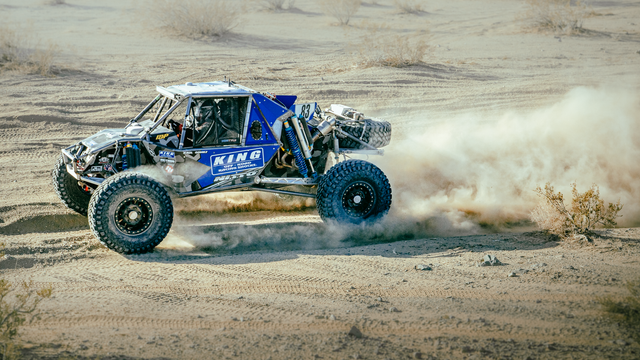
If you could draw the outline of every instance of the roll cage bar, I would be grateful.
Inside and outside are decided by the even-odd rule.
[[[162,99],[161,104],[156,113],[153,119],[153,124],[150,128],[146,128],[139,134],[140,138],[147,136],[147,141],[149,141],[149,134],[164,122],[172,112],[185,101],[188,101],[184,117],[185,125],[189,118],[193,102],[193,96],[183,96],[179,94],[175,94],[162,87],[157,86],[157,90],[161,93],[155,97],[139,114],[130,121],[127,127],[139,121],[144,116]],[[245,146],[245,135],[247,124],[247,119],[250,115],[250,111],[252,103],[250,94],[207,94],[205,95],[198,95],[197,98],[210,98],[233,97],[245,97],[249,98],[245,115],[244,123],[242,129],[244,130],[241,134],[241,146]],[[180,136],[180,140],[179,149],[183,149],[187,126],[183,126]],[[160,117],[166,105],[169,101],[169,109]],[[172,104],[174,100],[176,104]]]

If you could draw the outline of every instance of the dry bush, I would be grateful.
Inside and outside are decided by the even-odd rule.
[[[420,0],[394,0],[394,4],[398,10],[402,13],[416,14],[422,12],[423,12],[422,3]]]
[[[20,327],[25,323],[30,323],[41,318],[36,308],[42,300],[51,296],[52,292],[51,286],[46,287],[39,289],[34,288],[33,282],[26,282],[21,283],[18,289],[13,289],[11,284],[4,279],[0,279],[0,358],[5,359],[13,358],[17,357],[19,346],[15,340],[19,332]]]
[[[51,5],[66,5],[66,1],[64,0],[50,0],[46,2],[46,4]]]
[[[15,70],[28,73],[37,73],[46,76],[52,75],[54,71],[53,65],[55,57],[58,52],[57,45],[50,43],[46,47],[41,47],[39,42],[34,41],[30,32],[20,28],[11,28],[7,26],[0,26],[0,72],[11,70]]]
[[[621,320],[629,329],[632,335],[639,339],[640,339],[640,280],[629,281],[626,286],[630,294],[621,301],[615,301],[611,296],[598,299],[605,311],[612,315],[615,320]]]
[[[236,0],[185,0],[178,2],[167,0],[155,0],[150,2],[149,13],[152,19],[159,25],[179,35],[191,38],[218,37],[229,33],[232,29],[238,25],[240,17],[244,9],[244,2]]]
[[[26,322],[31,322],[40,318],[37,307],[42,300],[51,296],[53,287],[49,286],[39,289],[34,288],[33,282],[22,282],[18,290],[12,289],[12,285],[4,279],[0,279],[0,359],[6,360],[19,358],[19,345],[15,340],[18,334],[20,327]],[[4,244],[0,243],[0,257],[4,255]]]
[[[361,0],[320,0],[320,5],[325,14],[329,15],[337,19],[340,25],[348,25],[349,22],[352,16],[356,14],[360,7],[362,2]]]
[[[568,35],[582,31],[583,22],[591,13],[587,5],[579,0],[525,0],[527,7],[525,18],[538,28],[566,34]]]
[[[421,35],[417,34],[413,36],[403,36],[395,34],[389,34],[389,27],[383,24],[368,24],[363,22],[358,28],[365,31],[365,33],[357,44],[352,47],[358,66],[368,67],[377,66],[382,66],[401,67],[414,65],[420,63],[426,54],[429,47]]]
[[[295,4],[295,0],[262,0],[262,4],[266,9],[276,11],[280,10],[284,10],[285,8],[290,9],[294,8]]]
[[[583,193],[579,193],[575,183],[571,184],[573,197],[571,207],[567,208],[564,203],[564,195],[560,192],[556,193],[553,187],[548,182],[544,189],[537,187],[534,191],[544,200],[531,212],[531,219],[538,224],[541,228],[561,237],[566,237],[581,234],[585,235],[597,227],[612,227],[617,225],[615,219],[619,217],[618,212],[624,207],[619,203],[609,203],[607,207],[600,198],[598,185],[593,184],[590,189]]]

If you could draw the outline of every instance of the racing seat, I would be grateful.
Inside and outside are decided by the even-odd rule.
[[[219,119],[217,119],[218,129],[218,142],[221,144],[239,144],[240,140],[240,123],[237,100],[232,98],[223,98],[218,102],[219,110]]]
[[[217,142],[217,135],[215,129],[216,119],[218,116],[219,109],[217,103],[212,99],[201,100],[196,106],[195,111],[195,118],[196,122],[195,127],[195,139],[194,146],[200,146],[215,145]]]

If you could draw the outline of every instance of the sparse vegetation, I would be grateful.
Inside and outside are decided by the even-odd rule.
[[[46,2],[48,3],[46,4],[53,5],[66,5],[66,1],[64,0],[50,0]]]
[[[21,326],[27,322],[29,323],[40,318],[36,308],[42,300],[51,296],[52,292],[51,286],[38,289],[34,288],[33,282],[22,282],[16,291],[6,279],[0,279],[0,354],[2,359],[6,359],[15,358],[19,347],[15,340]]]
[[[295,0],[262,0],[262,4],[266,9],[275,11],[287,9],[291,9],[293,8],[295,4]]]
[[[233,28],[237,26],[243,9],[244,2],[235,0],[185,0],[178,3],[168,0],[156,0],[150,2],[150,14],[153,20],[161,26],[181,36],[192,38],[217,37],[222,36],[230,32]]]
[[[320,4],[324,12],[328,15],[332,16],[338,20],[339,25],[348,25],[349,22],[352,16],[356,14],[360,7],[362,2],[361,0],[320,0]]]
[[[531,212],[531,218],[543,229],[564,238],[578,234],[587,235],[597,227],[612,227],[616,225],[616,219],[623,206],[620,202],[610,203],[606,206],[600,197],[598,185],[593,184],[590,189],[583,193],[579,193],[575,183],[571,184],[573,197],[571,207],[567,208],[564,203],[564,195],[560,192],[556,192],[551,184],[547,183],[544,188],[538,187],[534,191],[544,200]]]
[[[19,358],[19,345],[15,340],[18,334],[20,328],[25,322],[29,322],[39,319],[39,312],[36,311],[39,304],[44,298],[49,298],[52,293],[52,287],[48,286],[40,289],[35,289],[32,281],[28,282],[22,282],[17,291],[13,289],[11,284],[4,279],[0,279],[0,359],[6,360]],[[0,256],[4,256],[4,244],[0,244]]]
[[[365,32],[357,44],[352,47],[358,66],[370,67],[375,66],[382,66],[401,67],[413,65],[420,63],[426,54],[429,47],[422,34],[415,34],[412,36],[393,34],[389,33],[389,27],[382,24],[371,24],[363,23],[358,27]]]
[[[423,10],[422,5],[422,1],[418,0],[394,0],[394,4],[398,10],[402,13],[416,14],[422,12]]]
[[[55,57],[58,51],[56,45],[51,43],[44,47],[41,47],[39,42],[33,41],[33,37],[30,32],[20,28],[11,28],[7,26],[0,26],[0,72],[12,70],[20,71],[28,73],[37,73],[46,76],[52,75],[54,71],[53,65]]]
[[[589,7],[580,0],[525,0],[527,7],[525,18],[532,23],[534,27],[545,30],[548,30],[569,35],[573,33],[582,32],[584,19],[590,15]]]
[[[615,301],[611,296],[602,298],[598,299],[605,311],[612,315],[612,317],[616,320],[622,321],[629,329],[631,334],[640,340],[640,280],[629,281],[626,286],[630,294],[621,301]]]

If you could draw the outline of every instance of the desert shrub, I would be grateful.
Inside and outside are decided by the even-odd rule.
[[[0,279],[0,350],[5,350],[13,344],[13,341],[18,334],[19,328],[26,322],[31,322],[40,318],[39,314],[36,310],[40,302],[45,298],[49,298],[52,293],[52,287],[50,286],[39,289],[35,289],[33,282],[22,282],[16,290],[9,282],[4,279]]]
[[[359,9],[361,5],[362,0],[320,0],[320,4],[322,9],[326,14],[331,16],[337,19],[340,25],[347,25],[349,22],[352,16],[356,14]]]
[[[150,2],[149,13],[152,19],[159,25],[179,35],[191,38],[218,37],[229,33],[232,29],[238,25],[240,17],[244,9],[244,2],[236,0],[185,0],[178,3],[168,0],[154,0]]]
[[[51,5],[65,5],[66,3],[66,1],[64,0],[50,0],[46,2],[46,4]]]
[[[423,11],[422,4],[423,3],[419,0],[394,0],[394,4],[398,10],[402,13],[406,13],[415,14],[419,13]]]
[[[427,44],[424,40],[397,35],[390,35],[388,36],[380,36],[373,38],[369,38],[361,48],[359,52],[360,64],[366,66],[382,66],[401,67],[413,65],[420,63],[424,57],[428,48]]]
[[[531,219],[543,229],[562,237],[571,236],[577,234],[587,234],[598,226],[611,227],[617,225],[615,220],[623,206],[620,202],[610,203],[606,206],[600,197],[598,185],[593,184],[590,189],[583,193],[578,193],[576,183],[571,184],[572,188],[572,202],[569,208],[565,206],[563,193],[554,191],[554,187],[547,183],[544,188],[538,187],[534,190],[543,200],[531,213]]]
[[[390,33],[390,28],[383,24],[375,24],[364,22],[355,26],[359,29],[364,31],[364,35],[360,38],[357,44],[350,46],[353,52],[358,66],[366,67],[379,66],[404,67],[420,63],[426,54],[429,47],[423,37],[423,35],[418,34],[407,36],[408,35],[401,36],[397,34]]]
[[[532,25],[538,28],[568,34],[581,32],[584,20],[590,13],[588,6],[579,0],[525,0],[527,7],[525,18],[532,23]]]
[[[39,314],[36,310],[39,303],[45,298],[49,298],[52,293],[52,287],[49,286],[39,289],[34,288],[33,282],[22,282],[18,290],[12,289],[12,285],[4,279],[0,279],[0,359],[4,360],[15,359],[19,357],[19,345],[14,341],[17,335],[20,327],[26,322],[31,322],[39,318]],[[0,256],[4,256],[4,244],[0,242]]]
[[[640,280],[628,281],[626,286],[630,294],[621,301],[615,301],[611,296],[598,299],[603,308],[607,312],[616,320],[620,320],[630,328],[632,334],[637,338],[640,338]]]
[[[0,26],[0,72],[11,70],[15,70],[30,73],[37,73],[46,76],[54,74],[53,63],[58,51],[56,45],[51,43],[43,47],[38,41],[34,41],[30,32],[21,28],[13,28],[6,26]]]
[[[295,0],[262,0],[262,3],[265,8],[269,10],[275,10],[273,11],[281,10],[286,9],[284,8],[290,9],[294,8]]]

